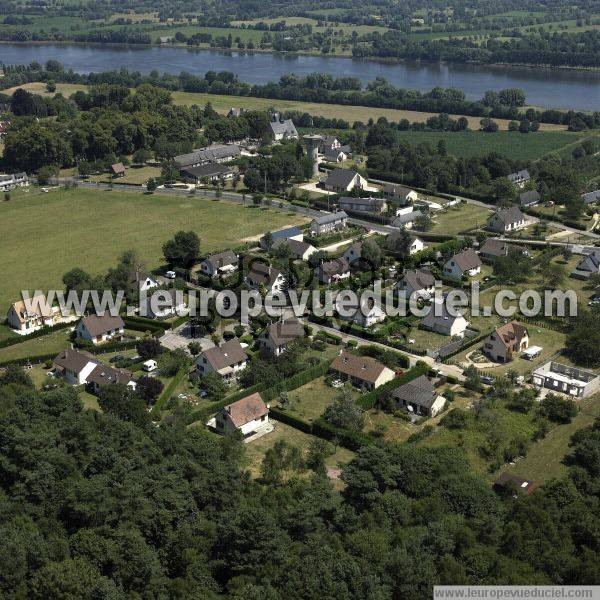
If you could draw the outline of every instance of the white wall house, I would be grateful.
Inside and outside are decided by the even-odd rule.
[[[457,254],[449,259],[443,266],[443,272],[444,276],[450,279],[459,280],[464,276],[472,277],[480,273],[481,271],[482,262],[477,254],[473,249],[469,248]]]
[[[487,224],[487,228],[492,231],[499,233],[508,233],[522,229],[528,225],[528,221],[525,216],[517,206],[512,206],[509,208],[499,209],[492,214],[488,220]]]
[[[208,421],[207,426],[217,432],[224,434],[239,431],[245,439],[262,432],[273,430],[269,423],[269,407],[263,401],[259,393],[256,393],[226,406],[217,413],[213,418]]]
[[[425,269],[418,269],[406,271],[398,282],[395,287],[396,291],[399,296],[403,296],[408,299],[414,294],[414,298],[422,298],[426,300],[432,297],[435,292],[435,278],[429,270]]]
[[[75,329],[76,337],[83,340],[88,341],[96,345],[119,339],[123,336],[125,327],[123,320],[120,316],[115,317],[107,314],[101,316],[97,315],[91,315],[83,318],[77,325]]]
[[[248,356],[238,339],[232,339],[220,345],[206,350],[199,355],[196,362],[196,369],[199,376],[204,376],[214,372],[225,381],[229,383],[234,381],[247,364]]]
[[[140,315],[154,319],[163,319],[168,318],[182,314],[185,310],[187,306],[184,296],[183,290],[170,289],[168,290],[159,290],[152,293],[142,300],[140,307]]]
[[[445,302],[434,302],[431,305],[429,312],[421,321],[420,326],[424,329],[452,337],[464,337],[467,328],[469,324],[465,317],[460,314],[453,315],[449,312]]]
[[[285,352],[289,344],[304,337],[305,333],[304,328],[300,322],[296,319],[287,319],[272,324],[266,327],[258,339],[261,346],[266,349],[275,356],[279,356]]]
[[[21,335],[27,335],[36,331],[44,327],[51,327],[64,320],[58,307],[51,307],[48,302],[45,295],[41,294],[26,300],[21,300],[14,303],[9,307],[7,315],[7,322],[10,328]]]

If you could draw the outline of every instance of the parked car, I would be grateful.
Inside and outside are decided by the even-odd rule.
[[[108,361],[111,363],[115,363],[121,361],[125,359],[125,356],[121,355],[115,355]]]
[[[481,382],[487,385],[492,385],[494,382],[494,378],[490,376],[485,375],[481,375],[480,378]]]
[[[173,271],[168,271],[165,273],[165,277],[169,279],[175,279],[176,277],[176,273]]]

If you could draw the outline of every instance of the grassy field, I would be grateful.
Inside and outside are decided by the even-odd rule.
[[[245,447],[245,452],[248,463],[248,468],[253,477],[259,476],[262,461],[267,450],[273,446],[278,440],[283,440],[305,452],[308,448],[311,442],[317,438],[309,435],[280,422],[272,421],[275,426],[274,431],[264,436],[249,443]],[[337,451],[325,460],[327,467],[336,467],[348,463],[354,457],[354,453],[342,447],[338,447]]]
[[[592,425],[596,418],[600,417],[600,396],[597,394],[580,401],[580,411],[570,424],[557,425],[542,439],[535,443],[524,458],[516,462],[514,466],[509,466],[508,471],[524,478],[531,478],[538,484],[543,483],[553,478],[558,478],[564,476],[566,472],[566,467],[563,463],[565,456],[569,454],[569,443],[572,436],[579,429]]]
[[[340,118],[350,122],[359,121],[366,122],[370,119],[376,120],[383,115],[390,121],[397,122],[405,118],[412,122],[424,122],[436,113],[332,104],[270,99],[266,98],[246,97],[176,91],[172,93],[174,103],[181,105],[204,105],[209,102],[217,112],[227,113],[231,107],[259,110],[265,110],[272,107],[282,111],[298,111],[328,118]],[[450,132],[409,132],[399,134],[411,136],[415,142],[428,141],[435,145],[438,139],[445,138],[450,151],[451,143],[459,148],[461,152],[466,152],[474,140],[447,139],[450,136],[480,135],[478,131],[458,133]],[[560,132],[567,136],[558,144],[558,137],[547,138],[545,144],[550,147],[546,152],[560,148],[580,138],[583,134],[567,133],[564,125],[542,124],[540,129],[545,132]],[[75,84],[57,84],[57,90],[66,97],[80,90],[85,90],[86,86]],[[19,86],[31,92],[47,95],[44,83],[35,82]],[[494,138],[494,134],[482,134],[479,144],[483,146],[483,151],[491,151],[497,148],[487,148],[488,141]],[[499,134],[497,138],[504,141],[499,143],[504,149],[514,143],[514,138],[509,139]],[[471,129],[478,130],[480,117],[467,117]],[[500,129],[507,131],[509,120],[496,119]],[[521,134],[513,134],[522,138],[538,136],[538,133],[528,136]],[[481,154],[481,148],[478,149],[467,156]],[[5,89],[4,93],[11,94],[16,88]],[[450,115],[455,119],[461,115]],[[437,136],[432,142],[432,136]],[[418,136],[424,136],[423,140]],[[474,138],[476,142],[480,138]]]
[[[580,141],[586,134],[563,131],[540,131],[536,133],[524,134],[517,132],[500,131],[495,133],[488,133],[477,131],[455,132],[434,132],[404,131],[398,133],[399,137],[415,144],[426,142],[435,147],[439,140],[444,140],[449,154],[459,157],[467,157],[479,156],[492,152],[498,152],[517,160],[529,160],[538,158],[552,152],[557,152],[566,146]]]
[[[197,197],[193,198],[150,195],[134,192],[89,190],[80,188],[75,190],[54,190],[47,194],[36,193],[33,189],[29,193],[14,194],[12,201],[0,203],[0,255],[3,259],[3,276],[6,282],[0,290],[0,312],[4,314],[10,302],[14,300],[22,289],[62,288],[61,277],[69,269],[79,266],[93,273],[105,272],[125,249],[136,249],[146,262],[147,268],[152,269],[162,265],[162,244],[180,230],[195,230],[201,238],[203,252],[238,245],[243,238],[255,236],[270,230],[304,222],[302,217],[273,209],[266,210],[247,208],[225,201],[211,201]]]
[[[70,331],[67,329],[59,329],[44,336],[30,339],[26,339],[22,343],[4,348],[0,348],[0,362],[24,358],[30,356],[57,353],[70,346]]]
[[[488,209],[474,205],[461,203],[461,204],[451,207],[445,212],[437,212],[433,221],[434,225],[430,232],[449,235],[455,235],[460,232],[484,224],[491,213]]]
[[[129,184],[140,185],[145,184],[150,178],[156,178],[161,176],[161,170],[159,167],[149,166],[136,166],[132,167],[127,167],[125,175],[119,178],[112,178],[110,174],[106,173],[99,175],[90,177],[90,181],[111,182],[118,184]]]

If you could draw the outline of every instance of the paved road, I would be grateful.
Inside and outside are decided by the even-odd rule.
[[[462,381],[465,379],[461,369],[458,366],[436,362],[433,358],[427,356],[423,356],[411,353],[401,349],[401,353],[409,357],[411,367],[415,365],[417,361],[421,361],[440,371],[445,375],[450,375],[455,377]],[[350,334],[341,332],[335,328],[317,324],[311,321],[303,320],[307,325],[316,330],[322,330],[340,337],[346,342],[349,340],[355,340],[359,346],[369,345],[373,345],[385,350],[394,350],[393,347],[374,341],[369,340]]]

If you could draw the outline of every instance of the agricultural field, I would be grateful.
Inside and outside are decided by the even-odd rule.
[[[510,157],[515,160],[533,160],[553,152],[557,152],[572,144],[574,145],[582,141],[586,134],[563,131],[541,131],[529,134],[522,134],[518,132],[499,131],[495,133],[487,133],[479,131],[451,132],[403,131],[397,133],[400,139],[405,139],[413,144],[424,143],[429,143],[432,147],[436,146],[439,140],[444,140],[449,154],[466,158],[483,155],[492,152],[496,152]]]
[[[438,114],[427,112],[309,102],[252,97],[174,91],[172,94],[174,105],[204,105],[210,102],[213,108],[219,113],[226,114],[232,106],[253,110],[266,110],[272,108],[281,111],[298,111],[321,117],[344,119],[351,123],[357,121],[368,122],[370,118],[376,121],[381,116],[393,122],[398,122],[405,118],[411,122],[424,123],[429,118]],[[427,141],[435,145],[440,138],[445,140],[449,151],[460,156],[473,156],[488,151],[503,151],[513,150],[514,138],[507,138],[509,120],[495,119],[501,130],[498,134],[484,134],[478,131],[480,124],[480,117],[466,117],[473,131],[463,132],[399,132],[399,135],[409,137],[411,142],[416,143]],[[533,145],[548,147],[543,153],[560,149],[571,143],[578,143],[587,134],[566,132],[566,125],[542,124],[540,131],[529,136],[517,133],[513,134],[519,141],[523,138],[539,136],[542,132],[562,133],[565,137],[541,136]],[[75,84],[57,84],[57,91],[67,97],[79,90],[86,90],[87,86]],[[47,96],[53,96],[46,91],[45,83],[34,82],[17,86],[32,92]],[[16,87],[2,91],[7,94],[14,94]],[[462,115],[449,115],[456,120]],[[471,151],[471,146],[475,143],[477,147]],[[481,138],[471,137],[481,135]]]
[[[29,193],[14,194],[11,201],[0,204],[0,254],[3,258],[5,284],[0,291],[0,312],[4,314],[9,303],[17,297],[21,289],[62,288],[61,276],[76,265],[93,273],[105,272],[125,249],[135,249],[147,262],[147,268],[155,269],[163,263],[161,246],[179,230],[196,230],[202,241],[202,252],[240,245],[242,240],[282,227],[303,223],[303,217],[273,209],[246,208],[226,201],[211,201],[197,197],[192,198],[142,194],[138,192],[92,190],[88,189],[54,190],[47,194],[36,193],[33,188]]]

